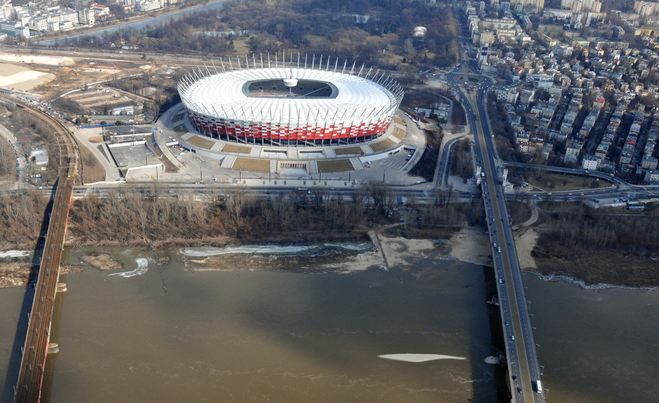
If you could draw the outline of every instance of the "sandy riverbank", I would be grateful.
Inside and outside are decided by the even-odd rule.
[[[539,235],[534,229],[526,228],[515,233],[515,238],[520,267],[524,270],[537,270],[537,264],[535,259],[532,255],[532,252],[536,245]]]
[[[452,236],[450,240],[451,250],[451,256],[461,261],[486,266],[491,265],[490,250],[488,235],[479,228],[473,227],[466,227],[461,230]]]

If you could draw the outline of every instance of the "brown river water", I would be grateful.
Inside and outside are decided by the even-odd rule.
[[[484,358],[497,353],[494,309],[485,302],[491,297],[489,270],[405,245],[390,258],[388,271],[377,264],[377,254],[361,243],[282,249],[270,246],[225,250],[203,248],[156,250],[110,248],[102,250],[124,264],[124,270],[104,273],[81,264],[83,271],[66,275],[67,293],[58,297],[52,336],[62,351],[48,360],[44,402],[247,402],[251,401],[314,402],[494,402],[499,398],[500,371],[496,365],[486,364]],[[586,290],[568,282],[547,282],[530,273],[525,278],[540,361],[544,368],[543,384],[550,402],[649,402],[659,396],[659,295],[657,291],[614,288]],[[1,401],[11,400],[11,381],[16,375],[10,363],[24,288],[0,289],[0,377],[6,380]],[[377,356],[400,353],[439,354],[464,359],[443,359],[420,363],[387,360]],[[79,264],[83,255],[101,252],[87,248],[67,251],[68,264]]]

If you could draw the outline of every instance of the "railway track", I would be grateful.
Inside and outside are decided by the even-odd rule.
[[[15,402],[39,402],[42,395],[42,388],[47,357],[49,348],[52,319],[60,272],[60,266],[69,212],[76,181],[81,182],[80,160],[76,143],[72,135],[64,125],[38,110],[17,102],[18,106],[53,128],[53,133],[59,152],[59,162],[58,175],[54,197],[48,220],[46,239],[36,281],[30,286],[34,286],[34,297],[29,315],[26,339],[22,351],[22,358],[14,398]]]

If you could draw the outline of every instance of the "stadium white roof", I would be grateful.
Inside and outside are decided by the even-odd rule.
[[[394,113],[402,98],[402,90],[395,81],[381,75],[372,74],[374,81],[368,78],[370,74],[354,75],[329,70],[289,67],[271,68],[257,68],[210,73],[213,68],[200,68],[185,76],[179,84],[179,92],[186,107],[196,112],[210,117],[241,121],[265,122],[298,125],[337,122],[348,124],[376,121]],[[248,96],[244,90],[246,83],[255,81],[285,79],[290,77],[300,80],[310,80],[331,83],[337,91],[336,97],[322,98]]]

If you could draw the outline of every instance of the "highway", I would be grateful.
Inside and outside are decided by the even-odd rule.
[[[65,127],[58,122],[47,118],[40,111],[22,105],[28,112],[43,120],[52,127],[59,151],[59,171],[54,198],[48,221],[48,227],[37,278],[34,288],[34,296],[29,317],[26,338],[22,351],[22,355],[17,384],[15,390],[15,403],[40,402],[44,375],[50,340],[50,335],[55,298],[59,281],[60,265],[73,189],[78,171],[78,155],[74,139]]]
[[[351,200],[354,194],[367,194],[366,188],[359,186],[347,187],[310,186],[302,188],[294,186],[272,185],[265,185],[257,187],[250,187],[240,183],[200,183],[136,182],[124,183],[116,183],[75,186],[73,190],[73,198],[97,197],[106,198],[126,194],[140,194],[146,197],[163,196],[193,195],[203,197],[226,196],[240,192],[247,196],[264,199],[277,195],[283,195],[302,191],[316,194],[321,193],[330,196],[343,196],[346,201]],[[547,192],[511,192],[505,194],[506,200],[526,201],[579,202],[585,199],[608,198],[627,198],[631,201],[640,198],[659,198],[659,187],[643,187],[621,188],[602,188]],[[481,191],[475,193],[413,187],[391,186],[386,189],[391,194],[409,197],[408,203],[423,205],[431,204],[440,196],[444,197],[452,194],[459,201],[467,201],[481,198]],[[20,187],[0,190],[0,195],[20,196],[28,192],[38,192],[44,195],[53,195],[55,188],[41,188]]]
[[[447,75],[448,82],[461,99],[474,140],[474,155],[475,163],[482,168],[481,187],[491,247],[491,251],[495,274],[507,361],[511,401],[516,402],[545,402],[545,396],[537,386],[540,382],[541,375],[529,316],[520,267],[503,189],[501,171],[504,167],[499,167],[496,148],[494,143],[486,107],[487,90],[492,83],[490,79],[478,74],[473,74],[477,69],[469,58],[465,57],[457,67]],[[472,82],[466,82],[462,85],[465,75],[477,80],[477,85]],[[457,21],[462,21],[460,17],[456,15]],[[569,191],[567,197],[573,197]],[[465,31],[465,24],[460,24]],[[461,43],[463,50],[467,47]],[[586,191],[580,193],[585,196]],[[532,196],[537,200],[539,196]]]
[[[474,135],[474,153],[476,164],[482,168],[481,187],[487,220],[498,291],[505,346],[508,366],[512,402],[544,402],[544,395],[534,388],[535,382],[540,380],[540,371],[526,301],[519,263],[506,204],[506,200],[501,181],[501,168],[497,166],[496,150],[493,141],[485,106],[485,97],[489,80],[481,84],[476,91],[467,95],[459,85],[458,77],[463,75],[457,69],[450,74],[450,81],[460,95],[468,116],[468,121]]]

